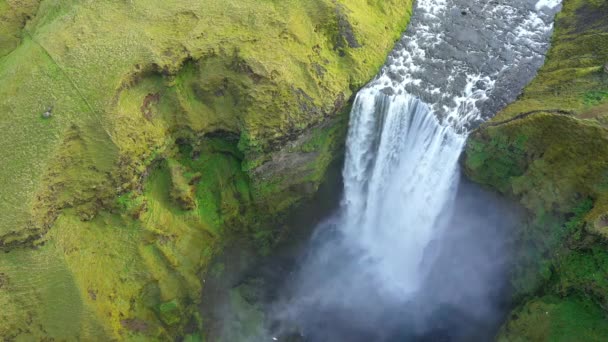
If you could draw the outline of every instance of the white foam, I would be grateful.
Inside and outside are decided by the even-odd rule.
[[[536,9],[539,10],[546,7],[547,8],[553,9],[554,8],[561,4],[561,0],[539,0],[537,4],[536,5]]]
[[[369,276],[379,280],[385,291],[401,298],[417,291],[421,281],[421,265],[425,248],[433,237],[437,216],[453,197],[459,171],[457,161],[466,137],[458,134],[449,126],[442,126],[437,119],[429,106],[411,95],[387,96],[373,88],[367,88],[358,93],[353,109],[347,144],[347,155],[344,172],[345,196],[345,211],[340,225],[351,244],[359,247],[362,259],[367,260],[367,271]]]
[[[390,85],[397,93],[409,93],[423,98],[437,98],[437,94],[441,94],[440,99],[447,99],[441,103],[429,103],[440,117],[440,121],[446,119],[460,131],[466,130],[469,122],[481,120],[483,115],[477,109],[477,104],[489,97],[488,92],[494,89],[490,86],[480,89],[475,89],[475,83],[482,79],[486,85],[493,85],[502,72],[501,66],[481,72],[466,61],[439,53],[437,51],[449,51],[454,43],[454,34],[448,37],[443,29],[437,30],[445,21],[452,20],[454,13],[449,10],[453,4],[448,0],[418,0],[416,10],[422,10],[423,20],[416,23],[411,35],[406,34],[402,40],[402,48],[393,51],[388,64],[375,82],[370,87],[376,86],[383,89]],[[485,58],[499,60],[513,68],[520,68],[519,63],[529,63],[530,59],[541,59],[548,45],[547,35],[553,30],[549,14],[524,7],[516,7],[506,4],[485,4],[481,12],[472,12],[465,17],[481,21],[481,25],[486,31],[500,34],[488,38],[501,40],[501,45],[474,50],[466,50],[468,54],[486,54]],[[441,77],[426,77],[429,66],[442,71]],[[537,6],[558,6],[561,0],[541,0]],[[456,15],[460,16],[460,10],[456,10]],[[464,37],[470,37],[468,33],[463,33]],[[402,75],[398,79],[391,75]],[[471,7],[462,13],[472,11]]]

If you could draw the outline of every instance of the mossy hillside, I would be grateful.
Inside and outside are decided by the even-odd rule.
[[[604,95],[608,85],[608,76],[603,70],[608,58],[608,28],[604,19],[608,13],[608,2],[567,0],[557,18],[553,42],[545,66],[517,100],[470,136],[463,160],[465,171],[472,179],[517,200],[528,210],[529,216],[516,235],[515,258],[512,280],[517,305],[499,334],[498,340],[511,341],[538,340],[602,340],[606,333],[606,301],[608,290],[604,281],[607,277],[606,252],[608,197],[608,160],[606,119],[608,112],[608,100]]]
[[[117,199],[113,212],[102,212],[84,223],[73,209],[66,209],[58,217],[45,242],[35,250],[15,249],[1,258],[2,280],[0,303],[3,307],[0,335],[25,339],[48,337],[59,339],[172,339],[205,330],[199,314],[202,287],[200,275],[205,273],[212,257],[220,246],[219,240],[226,221],[234,222],[247,217],[246,208],[248,188],[237,158],[227,153],[228,148],[238,152],[235,142],[232,146],[221,141],[210,140],[200,143],[197,151],[187,145],[180,145],[167,157],[160,156],[151,164],[141,188],[122,195]],[[191,187],[194,208],[184,208],[181,200],[173,195],[182,191],[184,187]]]
[[[162,146],[168,129],[177,124],[208,131],[223,129],[242,135],[241,149],[246,153],[246,165],[261,165],[267,158],[265,151],[280,149],[284,142],[295,138],[303,130],[334,114],[337,107],[350,97],[351,91],[370,78],[382,62],[386,53],[405,26],[411,6],[410,0],[387,2],[351,1],[347,4],[322,1],[301,3],[280,1],[210,2],[182,1],[174,5],[162,1],[99,2],[43,1],[35,14],[24,27],[22,44],[0,60],[2,111],[8,114],[3,116],[2,127],[13,127],[3,139],[3,163],[12,166],[2,170],[2,182],[7,190],[2,199],[2,221],[0,234],[22,235],[17,231],[47,229],[36,225],[42,219],[31,213],[37,193],[47,186],[41,176],[50,168],[62,169],[62,165],[49,165],[51,159],[59,150],[64,132],[73,125],[106,133],[105,140],[117,146],[114,152],[104,152],[115,164],[135,163],[134,169],[143,169],[138,159],[148,151],[153,151]],[[172,120],[164,123],[152,122],[139,110],[145,99],[133,99],[131,108],[117,102],[122,93],[154,74],[163,74],[168,80],[158,89],[165,93],[179,93],[173,104]],[[52,107],[53,118],[42,121],[40,114]],[[196,80],[196,84],[180,88],[180,80]],[[184,66],[188,60],[196,65],[194,75]],[[343,39],[356,37],[357,44],[342,44]]]
[[[310,198],[315,194],[325,177],[327,169],[343,148],[348,124],[348,111],[350,107],[346,107],[339,116],[318,126],[301,136],[296,140],[287,144],[284,148],[272,154],[270,160],[253,171],[253,181],[251,185],[251,191],[257,207],[263,221],[277,222],[292,208],[301,202],[303,198]]]
[[[567,248],[562,249],[551,264],[551,270],[539,295],[532,297],[511,313],[509,319],[502,329],[499,335],[499,340],[505,341],[545,340],[556,341],[601,341],[605,339],[608,327],[606,320],[606,310],[608,302],[608,250],[606,244],[589,236],[582,238],[584,232],[578,232],[572,240],[566,242]]]
[[[34,16],[40,1],[41,0],[2,0],[0,3],[0,58],[6,55],[15,49],[20,43],[23,37],[23,33],[22,30],[27,20]]]
[[[497,340],[503,342],[544,341],[604,341],[608,331],[608,326],[604,317],[604,311],[587,298],[575,296],[564,299],[559,297],[549,295],[527,302],[520,312],[513,316],[503,328]]]
[[[313,191],[342,140],[347,103],[352,91],[371,78],[407,22],[412,1],[248,1],[166,2],[162,1],[94,2],[44,0],[23,25],[10,28],[17,38],[0,58],[0,124],[3,129],[0,180],[0,244],[4,252],[0,262],[0,304],[3,308],[0,335],[23,340],[53,339],[168,340],[182,336],[197,337],[204,327],[197,310],[201,302],[201,277],[229,231],[250,233],[267,245],[275,237],[270,223]],[[280,154],[290,167],[267,166]],[[0,16],[13,16],[2,2]],[[287,205],[274,206],[265,201],[276,200]],[[289,193],[287,200],[272,193]],[[47,110],[53,114],[49,119],[41,117]]]
[[[467,147],[465,159],[465,170],[473,180],[491,187],[519,201],[529,211],[529,218],[517,233],[512,283],[517,301],[523,304],[514,311],[500,337],[509,340],[525,340],[540,333],[540,340],[553,339],[563,327],[562,321],[570,320],[577,322],[578,317],[570,317],[566,315],[593,305],[593,327],[607,324],[604,311],[608,290],[603,281],[608,275],[604,259],[607,249],[605,244],[606,234],[607,191],[606,183],[608,131],[596,122],[544,112],[501,124],[484,126],[472,135]],[[571,308],[556,316],[540,316],[542,312],[527,314],[530,305],[546,306],[546,298],[535,297],[538,292],[551,296],[553,304],[559,298],[565,302],[555,305]],[[568,324],[569,334],[582,334],[589,327],[585,322]],[[585,298],[584,305],[573,299],[576,295]],[[542,318],[543,325],[535,321]]]
[[[608,186],[608,159],[608,131],[596,122],[578,119],[565,115],[558,115],[540,112],[524,118],[497,125],[490,124],[473,133],[467,146],[465,166],[467,173],[480,183],[495,187],[503,193],[517,197],[526,208],[537,214],[545,213],[568,214],[581,202],[587,198],[594,199],[596,207],[587,218],[590,222],[595,222],[608,208],[604,207]],[[601,225],[591,225],[596,227],[598,233],[603,233]]]

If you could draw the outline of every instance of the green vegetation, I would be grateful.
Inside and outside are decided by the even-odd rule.
[[[519,312],[512,317],[502,330],[498,341],[504,342],[545,341],[604,341],[608,333],[608,328],[604,312],[588,299],[577,297],[562,298],[554,296],[546,296],[529,301]]]
[[[23,36],[22,30],[26,21],[34,15],[41,0],[0,0],[0,58],[8,54],[18,47]]]
[[[603,70],[608,58],[608,4],[604,1],[565,0],[562,12],[558,16],[552,45],[545,65],[517,101],[507,107],[492,120],[482,126],[471,135],[465,153],[464,168],[469,177],[518,201],[528,212],[528,218],[517,234],[512,280],[515,299],[517,304],[497,338],[502,341],[600,341],[605,339],[608,327],[608,264],[608,125],[608,74]]]
[[[606,107],[593,107],[602,104],[607,104],[608,76],[603,70],[608,54],[608,23],[605,19],[608,14],[608,8],[604,0],[568,0],[563,2],[563,9],[557,16],[552,45],[547,57],[546,62],[537,76],[526,88],[518,100],[511,104],[495,118],[494,122],[502,121],[520,114],[535,111],[546,111],[551,112],[557,110],[574,113],[580,118],[593,119],[602,123],[606,123]]]
[[[0,335],[9,340],[166,340],[173,339],[200,340],[205,331],[200,314],[202,278],[212,259],[234,235],[268,250],[277,238],[275,231],[287,212],[313,195],[342,144],[351,94],[375,74],[409,19],[412,0],[329,0],[299,1],[293,0],[159,1],[0,0],[0,145],[0,185]]]

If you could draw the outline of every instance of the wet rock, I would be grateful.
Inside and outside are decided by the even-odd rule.
[[[487,83],[482,80],[480,80],[475,83],[475,88],[479,90],[486,90],[487,88]]]
[[[399,73],[391,71],[390,70],[387,74],[393,82],[394,81],[395,81],[399,83],[403,82],[403,78],[404,79]]]
[[[386,87],[381,90],[384,94],[385,94],[389,96],[395,95],[395,90],[391,87]]]

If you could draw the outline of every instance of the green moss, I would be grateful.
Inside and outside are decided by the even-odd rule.
[[[557,293],[564,296],[573,293],[581,293],[592,300],[601,307],[605,308],[608,303],[608,251],[602,246],[595,246],[589,249],[580,251],[574,251],[558,259],[555,264],[555,275],[550,285]]]
[[[22,30],[27,20],[34,15],[39,5],[40,0],[0,0],[0,58],[8,54],[18,47],[23,37],[23,33]]]
[[[172,160],[168,160],[168,166],[170,171],[172,184],[171,189],[171,196],[173,200],[179,204],[182,209],[187,210],[193,210],[196,206],[195,200],[193,194],[192,188],[185,176],[183,168],[178,164]]]
[[[177,324],[181,320],[182,316],[179,303],[175,300],[163,303],[159,307],[159,313],[162,320],[166,324],[171,326]]]
[[[536,113],[519,119],[496,125],[489,124],[473,134],[466,151],[465,170],[475,180],[492,187],[518,200],[529,212],[529,217],[518,232],[512,283],[517,300],[533,297],[540,290],[545,294],[588,293],[591,288],[593,298],[604,298],[606,289],[585,281],[585,278],[564,280],[569,271],[565,268],[573,257],[588,258],[588,254],[579,250],[595,243],[588,238],[589,232],[605,236],[605,232],[597,227],[608,208],[605,203],[607,194],[604,186],[608,152],[608,131],[595,123],[566,116],[546,113]],[[561,287],[551,286],[554,278],[572,285],[565,290]],[[523,324],[534,324],[520,319]]]
[[[558,115],[540,112],[512,121],[496,125],[489,124],[472,135],[467,147],[465,162],[465,170],[472,179],[496,188],[505,194],[517,197],[523,205],[533,213],[546,212],[560,216],[571,212],[584,198],[593,198],[597,204],[590,216],[595,216],[603,210],[602,200],[605,196],[605,192],[601,190],[605,181],[605,172],[608,161],[602,157],[608,155],[608,131],[593,122],[580,120],[564,115]]]
[[[0,335],[26,340],[50,339],[169,340],[185,335],[187,326],[202,329],[196,315],[201,299],[200,277],[231,231],[260,241],[260,245],[271,245],[274,237],[273,225],[290,209],[314,192],[341,144],[345,109],[352,92],[375,74],[409,19],[412,0],[366,1],[287,1],[263,0],[194,1],[50,1],[0,0],[0,113],[1,143],[0,198],[0,270],[16,286],[0,289],[0,305],[4,307]],[[179,313],[161,314],[163,305],[174,301],[180,304]],[[289,167],[276,169],[277,156],[285,156]],[[62,311],[60,315],[51,313],[47,302]],[[52,116],[46,120],[40,116],[51,108]],[[190,143],[189,147],[174,142],[181,139]]]
[[[570,249],[563,247],[569,245],[568,240],[572,239],[573,244],[581,241],[584,234],[585,218],[591,209],[593,204],[592,200],[586,199],[576,206],[573,211],[562,216],[556,213],[544,212],[535,213],[528,221],[523,224],[518,234],[518,239],[515,257],[516,261],[512,275],[512,285],[515,299],[526,298],[543,287],[556,274],[556,262],[560,262],[561,258],[571,253]]]
[[[183,341],[186,342],[203,342],[204,340],[200,334],[189,334],[185,336]]]
[[[593,90],[595,91],[589,91],[584,94],[584,102],[586,105],[595,106],[600,104],[608,100],[608,91],[599,91]]]
[[[511,319],[502,329],[497,340],[513,342],[521,341],[603,341],[608,333],[608,322],[602,309],[587,299],[575,296],[562,298],[553,296],[545,296],[529,302],[524,306],[513,313]]]
[[[467,166],[470,174],[477,175],[477,170],[484,169],[484,173],[479,173],[480,176],[475,179],[479,183],[496,186],[502,192],[508,192],[510,184],[513,178],[521,176],[524,172],[525,163],[524,140],[518,136],[512,137],[501,135],[494,135],[490,130],[487,140],[482,141],[476,137],[469,140],[467,151]]]
[[[520,98],[471,135],[465,151],[464,168],[469,177],[518,201],[528,211],[528,217],[517,232],[512,279],[516,303],[520,304],[504,326],[499,339],[509,341],[544,340],[552,341],[589,340],[602,340],[606,333],[605,309],[608,290],[606,286],[605,241],[608,236],[608,192],[606,171],[608,167],[608,141],[606,95],[608,79],[602,68],[608,59],[608,25],[604,19],[608,13],[608,3],[601,1],[566,0],[557,19],[552,45],[545,64],[537,76],[526,88]]]
[[[207,3],[202,9],[197,1],[186,1],[175,7],[165,2],[82,3],[69,1],[48,1],[35,8],[27,1],[6,1],[1,14],[14,18],[35,14],[23,29],[24,39],[11,54],[0,58],[0,97],[4,99],[0,109],[4,114],[0,127],[13,127],[1,143],[7,147],[0,157],[11,168],[3,168],[0,178],[7,192],[19,195],[2,198],[0,236],[10,232],[3,227],[12,227],[30,236],[25,228],[30,220],[38,221],[43,213],[31,213],[32,200],[49,186],[40,178],[49,167],[48,162],[61,147],[62,135],[66,128],[74,124],[81,128],[83,137],[102,131],[105,135],[94,139],[117,147],[104,153],[122,167],[117,177],[128,182],[106,186],[134,186],[132,180],[145,166],[140,162],[166,143],[167,128],[186,126],[197,131],[227,130],[248,137],[240,147],[247,155],[246,164],[261,159],[254,152],[271,148],[332,114],[338,98],[350,95],[351,84],[361,84],[368,80],[382,63],[384,56],[408,21],[411,0],[394,0],[381,3],[358,1],[341,4],[325,1],[309,3],[237,1]],[[361,46],[335,51],[336,33],[346,20]],[[41,121],[39,115],[49,107],[53,107],[53,119]],[[92,150],[86,157],[95,160],[100,156]],[[82,188],[78,177],[72,186]],[[61,166],[52,166],[53,171],[61,170]],[[97,13],[106,13],[102,21]],[[319,75],[317,66],[326,71]],[[130,32],[127,40],[123,32]]]

